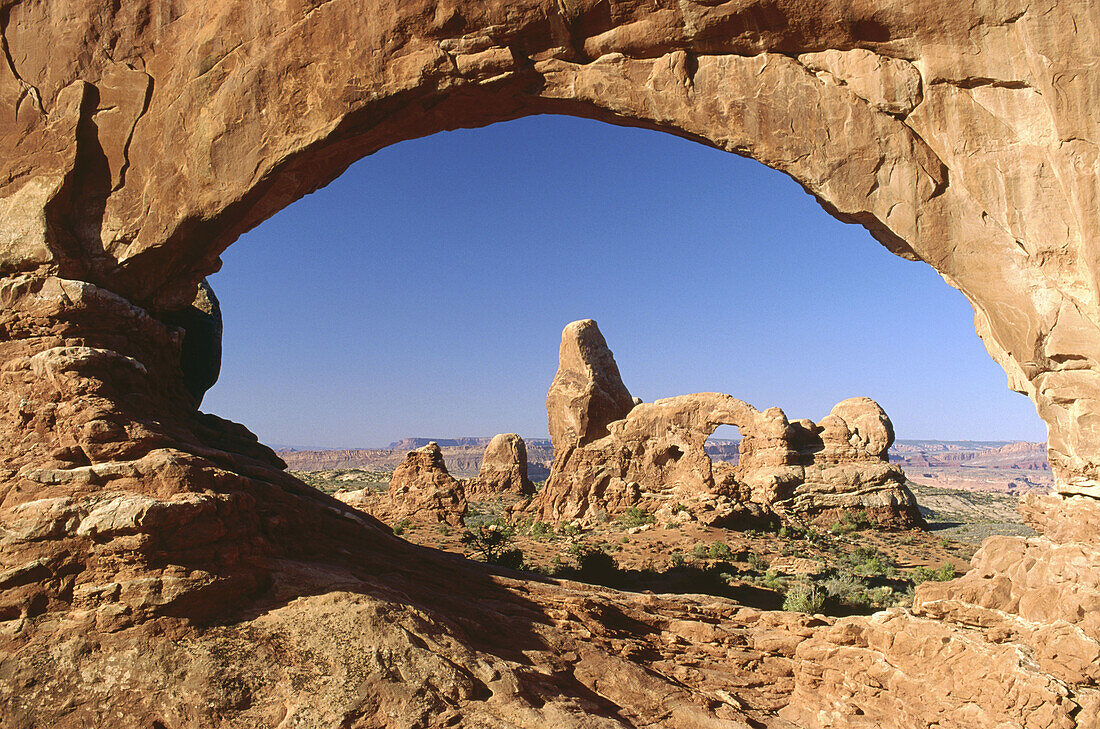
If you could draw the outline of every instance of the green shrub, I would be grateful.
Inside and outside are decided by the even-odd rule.
[[[537,540],[541,541],[549,539],[554,536],[554,529],[549,523],[541,521],[535,521],[531,527],[531,536]]]
[[[627,508],[619,517],[618,520],[625,528],[631,528],[654,523],[656,520],[654,516],[646,510],[635,506]]]
[[[577,556],[578,573],[583,580],[592,582],[605,583],[615,578],[618,573],[618,566],[613,556],[598,547],[589,547]]]
[[[780,577],[778,572],[774,570],[768,570],[765,574],[763,580],[763,584],[770,589],[775,590],[781,589],[785,586],[786,582]]]
[[[487,563],[516,568],[522,567],[523,561],[523,553],[511,545],[515,534],[514,528],[498,519],[491,522],[478,525],[474,529],[465,531],[461,538],[462,543],[474,549],[482,558]]]
[[[799,583],[787,590],[784,597],[783,610],[811,614],[820,613],[825,601],[825,595],[814,585]]]
[[[725,542],[716,542],[708,546],[707,554],[711,559],[722,560],[730,560],[733,556],[732,550]]]
[[[865,510],[861,509],[846,514],[845,519],[851,527],[853,531],[867,528],[871,526],[871,522]]]
[[[581,531],[579,527],[572,523],[567,523],[560,526],[559,533],[564,536],[571,539],[580,535]]]
[[[945,582],[953,579],[958,575],[954,566],[949,562],[934,570],[924,566],[919,566],[915,568],[908,573],[908,579],[917,584],[928,581],[934,581]]]
[[[746,558],[746,561],[752,569],[762,572],[767,571],[769,567],[769,563],[759,555],[754,552],[749,552]]]
[[[398,536],[402,535],[406,532],[412,532],[412,526],[409,519],[404,519],[393,526],[393,533]]]
[[[684,567],[686,561],[683,553],[677,550],[670,555],[670,566],[674,568]]]
[[[708,550],[707,545],[702,543],[698,543],[693,546],[691,554],[694,558],[699,559],[705,559],[708,554]]]
[[[948,562],[943,564],[934,574],[934,579],[938,581],[945,582],[955,579],[957,572],[953,564]]]

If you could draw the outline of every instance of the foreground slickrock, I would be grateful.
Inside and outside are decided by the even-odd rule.
[[[665,520],[683,511],[712,525],[752,524],[783,517],[827,524],[859,510],[880,525],[908,527],[924,523],[900,468],[888,462],[887,452],[894,439],[893,426],[883,410],[870,398],[852,398],[839,403],[818,425],[806,419],[790,423],[781,409],[774,407],[762,412],[731,396],[719,393],[700,393],[635,404],[621,379],[612,353],[594,321],[584,320],[569,324],[563,330],[558,369],[547,396],[549,426],[555,450],[552,472],[533,506],[541,518],[552,521],[575,520],[588,523],[612,517],[634,507],[654,512]],[[742,436],[738,466],[712,462],[705,450],[706,439],[722,424],[738,426]],[[615,393],[616,407],[608,407],[608,393]]]
[[[0,6],[0,511],[0,717],[11,727],[472,726],[1072,727],[1096,727],[1095,626],[1100,505],[1100,325],[1097,84],[1100,29],[1090,0],[653,2],[515,0],[151,3],[144,0],[6,0]],[[624,594],[508,575],[404,544],[374,520],[286,476],[278,459],[243,427],[198,412],[198,398],[214,372],[211,353],[185,354],[193,328],[176,317],[196,304],[199,284],[237,237],[379,148],[414,137],[541,113],[561,113],[662,130],[752,158],[790,175],[840,220],[860,224],[895,254],[926,262],[969,299],[985,346],[1048,424],[1054,493],[1024,504],[1041,537],[990,541],[962,580],[920,591],[914,610],[836,622],[747,610],[717,599]],[[606,412],[623,418],[622,392],[576,393],[606,402]],[[599,428],[578,421],[571,432],[602,438]]]

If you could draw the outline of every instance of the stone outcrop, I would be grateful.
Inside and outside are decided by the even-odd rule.
[[[1100,302],[1096,24],[1093,2],[1011,0],[958,2],[613,2],[485,1],[152,3],[136,0],[5,0],[0,9],[0,324],[0,615],[0,716],[13,727],[251,725],[788,726],[780,715],[803,726],[1096,726],[1098,682],[1086,668],[1092,628],[1081,616],[1043,612],[1035,604],[1090,593],[1100,514]],[[219,254],[245,231],[333,179],[358,158],[405,139],[540,113],[570,114],[665,131],[753,158],[791,176],[837,218],[860,224],[895,254],[926,262],[968,298],[987,349],[1047,422],[1055,493],[1024,504],[1042,538],[992,541],[969,576],[944,588],[958,604],[918,597],[920,614],[902,612],[826,625],[689,597],[633,596],[512,576],[410,547],[370,518],[302,485],[243,427],[197,412],[197,390],[185,382],[184,329],[164,322],[195,301],[198,283],[219,268]]]
[[[633,405],[620,420],[607,420],[606,398],[570,397],[571,392],[602,392],[613,386],[624,404],[630,396],[622,382],[610,350],[592,319],[568,324],[563,331],[560,363],[547,398],[550,432],[556,433],[554,467],[534,506],[543,520],[594,522],[612,517],[631,507],[642,507],[665,519],[681,507],[708,524],[757,523],[778,518],[803,520],[827,524],[858,510],[880,525],[907,527],[924,523],[900,468],[888,462],[887,452],[894,439],[893,426],[883,410],[870,398],[851,398],[838,404],[819,424],[806,420],[790,423],[778,407],[762,412],[731,396],[719,393],[699,393]],[[705,450],[706,439],[721,425],[736,425],[742,434],[738,464],[713,463]],[[607,434],[598,438],[584,437],[574,423],[595,423]],[[591,352],[585,368],[576,367],[577,351]]]
[[[622,419],[634,406],[633,398],[623,383],[613,356],[594,320],[581,320],[568,324],[562,334],[559,352],[559,365],[547,396],[547,407],[551,440],[555,453],[560,449],[583,445],[607,435],[609,423]]]
[[[334,498],[368,513],[391,527],[405,521],[420,523],[442,523],[453,526],[462,526],[467,506],[464,482],[454,478],[448,472],[441,449],[434,441],[425,446],[408,452],[404,460],[392,473],[388,490],[383,493],[368,489],[337,493]]]
[[[507,494],[528,496],[534,494],[534,486],[528,477],[528,468],[526,444],[518,434],[509,433],[495,435],[486,447],[479,471],[477,476],[464,482],[466,494],[470,498]]]

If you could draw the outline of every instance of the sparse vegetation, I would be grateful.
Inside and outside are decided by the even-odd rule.
[[[524,557],[522,551],[512,546],[515,533],[514,528],[499,520],[493,522],[481,524],[463,533],[461,540],[463,544],[472,548],[478,553],[485,562],[515,569],[521,569],[524,564]]]
[[[815,585],[800,583],[796,583],[785,592],[783,604],[783,610],[811,614],[816,614],[820,613],[825,602],[825,594]]]
[[[655,523],[656,519],[651,513],[637,506],[630,506],[618,518],[619,523],[626,528],[630,528],[642,526]]]
[[[945,582],[954,579],[957,575],[957,571],[954,565],[948,562],[943,564],[940,568],[933,570],[926,567],[920,566],[910,571],[908,577],[914,584],[918,584],[928,581],[936,581]]]
[[[549,523],[541,521],[536,521],[531,525],[530,532],[531,536],[538,541],[544,541],[553,538],[555,534],[554,528]]]

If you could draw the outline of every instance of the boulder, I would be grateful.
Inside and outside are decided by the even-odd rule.
[[[495,435],[486,447],[479,471],[476,477],[465,481],[465,491],[468,498],[497,495],[501,494],[530,495],[534,494],[534,486],[528,477],[527,451],[525,442],[519,435],[512,433]]]

